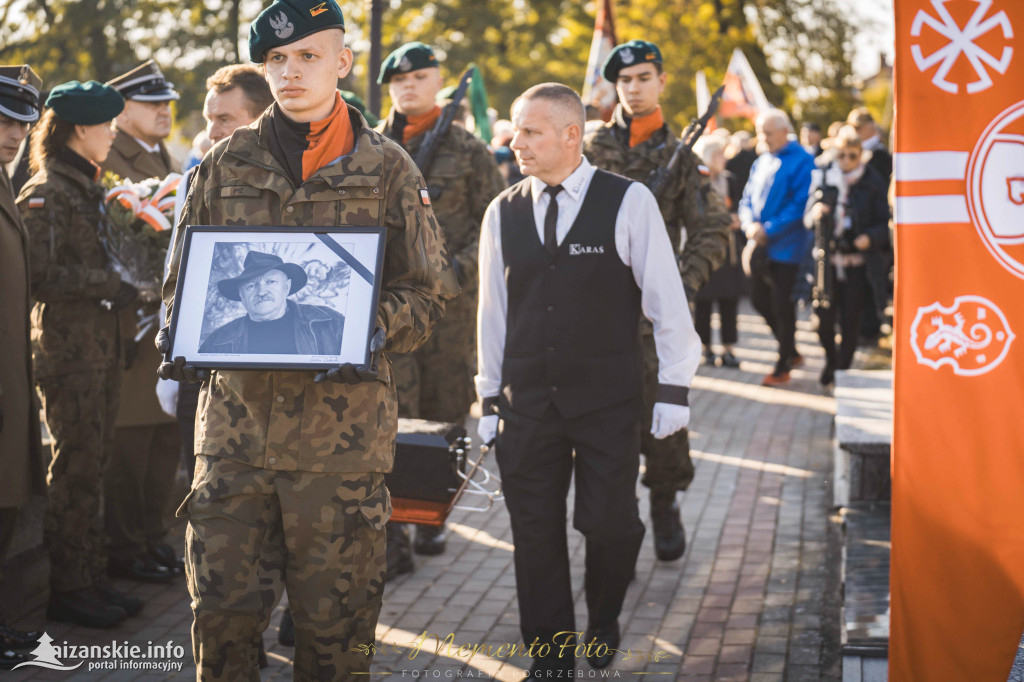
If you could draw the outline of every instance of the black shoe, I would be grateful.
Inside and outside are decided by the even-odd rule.
[[[729,368],[740,368],[740,362],[731,351],[725,351],[720,357],[720,363],[722,367]]]
[[[286,607],[282,616],[279,626],[278,637],[278,641],[281,645],[288,646],[295,646],[295,633],[294,622],[290,610],[290,608]]]
[[[389,522],[386,527],[386,562],[387,566],[386,575],[387,580],[392,580],[405,573],[411,573],[414,569],[410,537],[405,524]]]
[[[616,622],[608,626],[602,627],[589,626],[585,635],[586,656],[588,661],[593,668],[600,669],[606,668],[612,661],[620,643],[620,633],[618,623]]]
[[[819,381],[822,386],[828,386],[834,383],[834,369],[832,365],[827,363],[819,378]]]
[[[2,649],[0,652],[0,670],[10,670],[19,665],[27,662],[33,659],[26,654],[10,649]]]
[[[674,499],[670,502],[651,499],[651,517],[653,529],[656,555],[659,560],[666,561],[676,560],[684,554],[686,547],[685,530],[681,521],[679,506]]]
[[[128,595],[122,592],[106,581],[97,581],[93,586],[101,599],[107,603],[122,608],[128,616],[133,616],[139,613],[145,603],[140,598]]]
[[[30,650],[35,648],[38,644],[38,639],[42,635],[42,631],[22,631],[0,624],[0,649],[5,650]]]
[[[417,525],[415,533],[415,537],[413,548],[416,554],[431,556],[439,555],[445,552],[447,536],[443,523],[441,526],[433,526]]]
[[[157,546],[150,551],[153,558],[158,564],[168,568],[176,574],[184,574],[184,561],[176,555],[175,550],[169,545],[164,544]]]
[[[108,568],[108,575],[112,577],[152,583],[166,583],[172,581],[176,576],[175,572],[165,566],[160,564],[149,554],[144,554],[127,561],[110,561]]]
[[[89,589],[81,589],[76,591],[62,592],[52,591],[46,614],[47,620],[58,622],[70,622],[80,626],[94,628],[107,628],[112,627],[123,621],[128,615],[123,608],[108,603],[102,599],[96,591]]]
[[[716,356],[714,352],[709,348],[704,350],[704,356],[705,362],[708,366],[712,367],[716,367]]]

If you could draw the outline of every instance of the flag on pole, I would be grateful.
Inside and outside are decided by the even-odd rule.
[[[711,93],[703,70],[698,70],[696,74],[696,79],[695,90],[697,106],[697,115],[701,116],[708,110],[711,100]],[[704,135],[713,132],[717,127],[717,115],[710,118],[704,130]]]
[[[469,89],[468,98],[474,125],[474,134],[486,144],[490,144],[492,136],[490,120],[488,112],[489,104],[484,82],[480,69],[474,63],[469,66],[474,71]]]
[[[603,78],[601,68],[608,55],[617,43],[614,20],[613,0],[601,0],[598,6],[595,29],[588,61],[582,97],[584,105],[599,109],[602,120],[609,121],[617,101],[617,96],[614,85]]]
[[[759,113],[772,107],[769,103],[747,59],[739,48],[735,48],[728,65],[724,81],[725,87],[718,114],[726,118],[735,117],[744,117],[754,121]]]
[[[957,3],[955,11],[940,0],[895,0],[895,202],[896,270],[894,341],[894,434],[892,459],[891,618],[888,676],[892,682],[963,680],[997,682],[1018,678],[1011,673],[1024,626],[1024,419],[1024,348],[1024,138],[1024,1]]]

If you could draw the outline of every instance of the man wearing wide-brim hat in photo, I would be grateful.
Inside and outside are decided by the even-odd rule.
[[[336,355],[340,353],[345,319],[343,315],[326,306],[297,303],[287,298],[305,287],[308,278],[302,266],[285,262],[277,255],[250,250],[245,259],[242,273],[236,277],[220,280],[217,284],[218,291],[225,299],[242,302],[247,314],[223,325],[212,332],[199,349],[199,353],[218,353]]]
[[[40,98],[41,79],[28,65],[0,66],[0,294],[4,302],[0,309],[0,357],[0,506],[0,585],[4,579],[4,561],[17,523],[19,508],[27,502],[32,494],[45,494],[45,472],[42,465],[39,408],[35,393],[31,361],[29,312],[31,308],[28,263],[28,234],[17,206],[11,181],[4,167],[14,159],[30,127],[40,116]],[[23,632],[8,627],[3,620],[12,613],[0,612],[0,671],[30,660],[24,652],[35,648],[41,632]],[[15,596],[0,592],[0,604],[14,605]]]

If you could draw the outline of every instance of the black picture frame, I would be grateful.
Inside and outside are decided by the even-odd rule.
[[[184,357],[187,364],[206,369],[267,370],[321,370],[347,363],[360,367],[370,366],[369,342],[374,333],[381,286],[386,228],[377,226],[288,227],[278,226],[186,226],[185,231],[169,334],[171,343],[168,359]]]

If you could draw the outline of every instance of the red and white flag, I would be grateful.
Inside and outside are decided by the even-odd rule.
[[[602,0],[598,7],[594,34],[588,61],[582,96],[584,105],[594,107],[600,111],[602,120],[609,121],[617,102],[617,96],[614,85],[602,77],[601,68],[608,55],[617,43],[614,19],[613,0]]]
[[[719,115],[725,118],[738,117],[744,117],[754,121],[759,113],[772,107],[769,103],[747,59],[739,48],[735,48],[730,60],[724,80],[725,87],[719,109]]]

